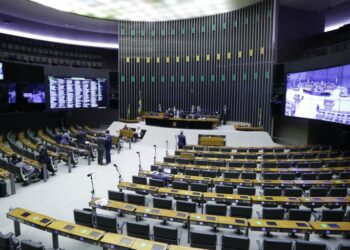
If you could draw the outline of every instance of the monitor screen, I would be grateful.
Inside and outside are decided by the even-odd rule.
[[[44,84],[40,84],[30,83],[32,84],[27,84],[23,86],[22,93],[22,98],[24,98],[26,103],[31,104],[38,103],[45,103],[45,86]]]
[[[350,64],[347,65],[303,72],[291,73],[287,74],[287,82],[285,110],[285,115],[288,116],[321,120],[345,124],[350,124]]]
[[[10,104],[14,104],[18,101],[17,100],[16,83],[12,83],[8,84],[8,103]]]
[[[3,80],[4,78],[3,67],[3,63],[0,62],[0,80]]]
[[[107,79],[103,78],[95,78],[73,77],[59,77],[49,76],[49,109],[69,109],[92,108],[107,108]]]

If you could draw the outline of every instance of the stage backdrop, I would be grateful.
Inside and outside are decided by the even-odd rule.
[[[140,111],[156,111],[160,103],[163,108],[174,107],[190,111],[191,105],[201,106],[202,110],[213,112],[222,112],[224,105],[227,106],[229,120],[245,122],[264,126],[266,131],[271,131],[271,116],[270,105],[273,77],[273,65],[275,60],[274,45],[275,29],[274,25],[275,11],[275,0],[269,0],[235,11],[222,14],[191,19],[160,22],[138,22],[122,21],[118,22],[119,44],[119,57],[118,66],[119,72],[120,118],[135,118]]]

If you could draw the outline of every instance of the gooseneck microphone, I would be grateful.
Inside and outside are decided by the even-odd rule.
[[[94,173],[91,173],[87,174],[87,177],[91,177],[93,174]]]

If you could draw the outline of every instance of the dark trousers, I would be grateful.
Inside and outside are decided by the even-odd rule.
[[[106,149],[105,153],[106,151],[106,162],[107,164],[111,162],[111,158],[110,149]]]
[[[98,165],[103,165],[104,152],[106,151],[102,150],[98,150]]]

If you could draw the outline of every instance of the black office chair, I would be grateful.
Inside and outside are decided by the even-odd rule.
[[[281,196],[282,194],[282,189],[280,188],[264,188],[263,191],[263,195],[266,196]]]
[[[296,240],[295,243],[295,250],[327,250],[327,245],[325,243],[309,241],[300,240]]]
[[[328,196],[333,197],[346,197],[348,194],[348,189],[346,188],[331,188],[329,191]],[[328,208],[333,209],[340,208],[341,206],[342,205],[332,204],[325,204],[324,206]]]
[[[45,247],[41,244],[43,243],[38,242],[34,242],[30,240],[22,240],[21,243],[21,249],[24,250],[45,250]]]
[[[309,164],[309,168],[321,168],[323,165],[323,163],[319,161],[315,162],[310,162]]]
[[[249,187],[239,186],[237,190],[237,193],[240,195],[255,195],[256,191],[255,187]]]
[[[165,198],[161,198],[155,197],[153,199],[153,206],[154,208],[167,209],[172,210],[172,199]]]
[[[232,194],[233,194],[233,188],[232,186],[224,185],[216,185],[215,188],[215,192],[217,193]]]
[[[249,237],[244,236],[232,235],[222,235],[221,241],[222,245],[222,246],[221,250],[249,250],[250,242],[250,241]]]
[[[132,182],[136,184],[138,184],[147,185],[147,177],[136,176],[132,176]]]
[[[280,175],[279,173],[263,173],[263,179],[266,180],[279,180],[277,179],[281,176]]]
[[[150,228],[149,224],[137,222],[128,222],[126,223],[127,231],[127,235],[133,237],[149,240],[150,240]]]
[[[144,206],[146,205],[146,201],[145,196],[141,195],[133,194],[127,194],[127,199],[128,203],[130,203],[136,205]]]
[[[247,156],[246,154],[246,159],[249,160],[256,160],[258,157],[258,155],[252,154],[253,155],[248,154]]]
[[[93,212],[78,209],[74,209],[74,219],[76,224],[89,227],[93,227],[94,223],[93,224],[93,219],[94,215]]]
[[[301,209],[290,209],[288,215],[288,220],[301,221],[310,221],[311,217],[311,210]]]
[[[171,245],[179,245],[181,236],[181,230],[179,233],[178,228],[173,228],[160,225],[154,225],[153,230],[153,240],[159,242],[165,243]]]
[[[238,179],[240,176],[240,172],[232,171],[226,171],[228,172],[224,172],[223,175],[224,178]]]
[[[243,218],[250,219],[252,218],[252,207],[246,206],[242,206],[234,205],[230,207],[230,216],[233,217]]]
[[[192,213],[196,213],[196,203],[187,201],[177,201],[176,204],[176,210],[179,211]]]
[[[242,166],[244,165],[240,162],[229,162],[228,166],[234,168],[244,167]]]
[[[277,167],[280,168],[290,168],[291,164],[288,162],[278,162]]]
[[[211,170],[203,170],[201,173],[203,177],[208,177],[213,178],[217,177],[217,171]]]
[[[246,179],[255,180],[256,178],[256,173],[254,172],[243,172],[242,174],[241,172],[241,177],[242,179]]]
[[[17,239],[13,237],[15,235],[12,233],[2,234],[0,231],[0,250],[2,250],[15,249],[13,250],[21,249],[20,247],[20,243]]]
[[[273,168],[277,167],[277,164],[275,163],[263,162],[262,164],[262,168]],[[264,154],[263,156],[262,154],[262,159],[266,160],[275,159],[275,155],[273,154]]]
[[[340,173],[339,174],[339,179],[350,179],[350,172],[342,172]]]
[[[160,187],[164,187],[166,186],[166,182],[164,180],[154,179],[150,179],[149,181],[149,185],[151,186]]]
[[[203,165],[204,166],[208,165],[208,161],[206,160],[195,160],[194,163],[194,165]]]
[[[284,196],[289,197],[302,197],[303,192],[302,189],[298,188],[288,188],[284,189]]]
[[[262,213],[262,219],[279,220],[283,220],[284,218],[284,212],[285,212],[283,208],[263,208]]]
[[[101,230],[113,233],[118,233],[117,217],[111,215],[107,215],[97,214],[96,217],[96,228]]]
[[[295,180],[296,178],[296,174],[294,173],[281,173],[280,176],[280,180]]]
[[[172,183],[172,187],[173,189],[188,190],[189,188],[189,184],[187,182],[181,181],[173,181]]]
[[[160,168],[159,167],[155,165],[151,165],[150,170],[153,171],[158,171]]]
[[[191,247],[207,249],[214,250],[216,250],[217,240],[217,235],[213,233],[207,233],[192,231],[190,235],[190,245]]]
[[[244,164],[243,162],[243,167],[246,168],[256,168],[257,166],[257,164],[253,162],[245,162]]]
[[[345,211],[343,210],[333,210],[323,209],[322,211],[320,220],[326,222],[339,222],[344,221],[345,215]]]
[[[313,187],[311,188],[310,188],[309,192],[309,196],[312,197],[326,197],[329,191],[327,188],[317,187]]]
[[[207,204],[206,207],[206,214],[212,215],[225,216],[226,216],[227,212],[227,208],[226,205],[220,204]]]
[[[293,242],[290,240],[272,239],[264,239],[263,243],[261,245],[260,241],[257,241],[259,250],[277,250],[275,249],[282,250],[292,250],[293,246]]]
[[[301,179],[304,180],[316,180],[317,176],[316,174],[312,173],[304,173],[301,175]]]
[[[108,196],[109,200],[111,200],[123,202],[125,201],[125,194],[124,192],[120,192],[116,191],[108,190]]]
[[[350,250],[350,243],[339,243],[339,244],[336,249],[337,250]]]
[[[200,170],[194,169],[185,169],[185,175],[195,176],[199,176],[200,174]]]
[[[207,192],[208,190],[208,185],[203,183],[191,183],[191,187],[190,185],[192,191],[203,192]],[[192,199],[192,201],[197,203],[200,207],[202,203],[206,203],[206,201],[201,199]]]
[[[324,173],[319,173],[318,175],[318,179],[321,180],[332,180],[332,178],[333,174],[330,172],[326,172]]]

